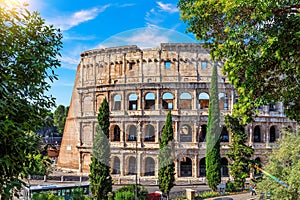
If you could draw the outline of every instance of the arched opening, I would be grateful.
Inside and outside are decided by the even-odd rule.
[[[112,174],[120,174],[120,159],[118,157],[114,157],[113,161],[113,165]]]
[[[192,109],[192,96],[188,93],[182,93],[180,96],[180,109]]]
[[[180,164],[180,176],[183,177],[191,177],[192,175],[192,160],[190,159],[191,158],[185,157],[181,159]]]
[[[155,109],[155,94],[151,92],[149,94],[148,92],[145,96],[145,107],[143,108],[148,109]]]
[[[155,140],[155,130],[153,126],[151,125],[147,125],[145,128],[145,136],[144,141],[147,142],[154,142]]]
[[[129,97],[129,108],[127,109],[132,110],[137,110],[137,101],[138,103],[137,99],[138,101],[138,96],[135,94],[130,94]]]
[[[228,104],[228,99],[227,95],[223,93],[219,93],[219,106],[221,110],[227,110],[229,109]]]
[[[114,94],[112,106],[112,110],[121,110],[121,95],[117,94],[115,96]]]
[[[166,92],[168,93],[164,93],[162,97],[162,105],[163,109],[167,109],[171,110],[173,109],[174,97],[172,93]]]
[[[221,142],[229,142],[229,134],[226,127],[224,125],[221,132],[221,138],[220,136]]]
[[[198,107],[200,109],[207,109],[209,106],[209,95],[207,93],[203,92],[201,93],[200,93],[198,98],[199,102]]]
[[[136,126],[132,125],[131,124],[129,128],[128,141],[136,141],[136,137],[137,133],[136,135],[137,131]]]
[[[228,165],[228,160],[227,159],[223,157],[222,159],[221,157],[221,176],[224,177],[228,177],[229,176]]]
[[[147,157],[145,161],[145,170],[144,175],[147,176],[155,176],[155,162],[153,158],[149,157]]]
[[[192,142],[192,131],[190,126],[188,125],[183,125],[180,129],[180,142]]]
[[[255,126],[254,131],[254,142],[261,142],[261,137],[260,128],[257,124],[257,126]]]
[[[121,133],[119,126],[117,125],[115,125],[113,129],[113,134],[112,141],[120,141],[120,131]]]
[[[201,124],[201,129],[199,137],[199,142],[204,142],[206,137],[207,127],[206,123],[205,125],[204,123],[202,126]]]
[[[205,157],[203,158],[199,161],[199,176],[202,177],[206,177],[206,166]]]
[[[136,173],[136,158],[131,156],[128,160],[128,166],[127,175],[135,175]]]
[[[270,129],[270,135],[269,142],[273,143],[274,142],[276,141],[276,131],[274,126],[271,126]]]

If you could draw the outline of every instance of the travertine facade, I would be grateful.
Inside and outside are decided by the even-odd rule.
[[[157,48],[149,49],[141,49],[136,46],[127,46],[86,51],[81,54],[81,61],[78,67],[71,103],[59,156],[58,165],[63,168],[75,169],[81,172],[88,172],[91,155],[91,149],[97,123],[97,113],[102,100],[106,97],[109,102],[111,112],[110,117],[111,164],[113,177],[130,177],[137,172],[138,177],[153,178],[157,177],[158,167],[157,156],[159,148],[158,139],[165,121],[167,112],[171,110],[173,121],[176,155],[175,163],[177,180],[189,178],[197,180],[205,175],[205,138],[208,113],[210,79],[212,66],[208,50],[199,44],[175,44],[166,43]],[[295,123],[285,118],[281,103],[260,107],[260,116],[255,118],[255,122],[246,126],[245,131],[249,136],[248,144],[255,148],[254,158],[265,159],[262,153],[266,150],[270,150],[276,139],[280,137],[280,129],[287,126],[295,130]],[[220,105],[222,116],[231,112],[233,105],[236,100],[235,92],[225,76],[221,74],[221,63],[217,63],[219,72],[219,91]],[[231,135],[223,127],[221,148],[222,160],[222,176],[228,176],[226,154]]]

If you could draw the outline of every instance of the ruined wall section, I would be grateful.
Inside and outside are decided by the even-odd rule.
[[[76,147],[79,141],[80,135],[80,121],[78,117],[80,116],[81,112],[81,102],[80,95],[77,91],[77,89],[81,84],[81,64],[79,64],[77,68],[76,76],[75,80],[69,109],[68,114],[65,125],[62,143],[61,142],[60,153],[58,159],[58,166],[65,168],[78,169],[79,153]]]
[[[71,103],[64,134],[58,164],[58,166],[88,172],[94,135],[97,123],[97,117],[98,109],[104,98],[108,98],[111,110],[113,108],[112,101],[114,94],[120,94],[121,100],[120,110],[112,111],[111,119],[111,126],[118,125],[121,129],[122,136],[119,142],[113,142],[112,147],[118,152],[126,152],[125,145],[130,145],[127,147],[134,147],[134,143],[126,142],[126,138],[125,133],[129,126],[141,122],[141,126],[138,132],[138,141],[141,141],[144,133],[143,123],[151,123],[155,128],[156,139],[154,143],[149,143],[145,146],[150,149],[158,148],[158,138],[159,132],[164,123],[167,110],[162,110],[162,102],[161,95],[168,91],[174,94],[174,108],[172,112],[176,124],[175,129],[175,136],[179,138],[177,132],[180,128],[180,124],[196,120],[199,116],[198,107],[198,96],[200,92],[205,92],[209,93],[211,71],[213,64],[210,58],[209,51],[200,44],[170,44],[166,43],[157,48],[140,50],[137,46],[128,46],[113,48],[99,49],[87,51],[81,54],[81,61],[78,67],[72,97]],[[191,94],[192,98],[192,105],[190,110],[180,110],[179,105],[179,95],[183,92],[187,92]],[[156,99],[154,109],[144,110],[146,92],[154,92]],[[128,110],[129,105],[128,100],[131,93],[138,94],[137,110]],[[220,86],[230,96],[227,79],[222,80],[220,75]],[[206,119],[207,111],[202,112],[204,122]],[[199,148],[194,135],[193,140],[195,144],[195,148]],[[192,130],[196,130],[196,125],[191,125]],[[219,73],[221,76],[221,67],[218,67]],[[139,142],[139,147],[142,147],[142,142]],[[155,150],[152,153],[156,155]]]

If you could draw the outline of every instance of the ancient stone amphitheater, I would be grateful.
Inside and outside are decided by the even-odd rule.
[[[126,46],[85,51],[81,55],[81,60],[78,66],[70,107],[59,155],[58,166],[64,168],[76,170],[80,172],[89,172],[89,165],[91,161],[91,151],[97,123],[97,117],[98,109],[103,99],[107,98],[110,108],[111,172],[113,177],[117,179],[130,179],[136,176],[141,179],[157,179],[159,166],[157,157],[159,149],[159,139],[168,111],[172,112],[175,143],[175,164],[177,181],[201,181],[205,179],[205,139],[208,114],[210,78],[213,64],[209,55],[209,50],[204,48],[201,44],[190,43],[165,43],[156,48],[142,49],[136,46]],[[283,113],[282,103],[276,103],[263,106],[259,108],[259,116],[255,118],[255,122],[247,125],[244,130],[249,136],[247,143],[255,148],[255,154],[253,158],[263,162],[265,158],[263,153],[270,150],[277,139],[281,137],[280,128],[287,127],[295,131],[296,123],[288,120]],[[224,115],[230,113],[237,98],[235,91],[221,72],[222,63],[217,63],[219,73],[219,92],[220,106],[223,125]],[[221,133],[222,177],[228,177],[228,160],[225,153],[229,150],[231,135],[224,126]]]

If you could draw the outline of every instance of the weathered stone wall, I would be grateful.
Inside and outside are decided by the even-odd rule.
[[[201,139],[204,133],[203,126],[207,124],[208,114],[208,100],[212,62],[209,55],[209,51],[199,44],[161,44],[161,46],[153,49],[141,49],[136,46],[127,46],[86,51],[81,54],[81,61],[77,69],[77,73],[73,91],[72,98],[64,134],[58,163],[59,167],[76,169],[81,172],[88,172],[94,135],[97,122],[97,114],[99,106],[104,98],[108,99],[111,111],[110,118],[111,163],[113,176],[119,177],[129,177],[135,173],[140,177],[156,177],[158,173],[158,167],[157,156],[159,148],[158,140],[168,112],[172,112],[176,153],[175,157],[176,175],[178,179],[185,177],[200,178],[203,174],[203,160],[205,156],[205,143]],[[283,114],[283,106],[279,103],[271,112],[268,106],[262,107],[255,123],[246,126],[245,131],[249,136],[248,143],[256,149],[256,156],[263,160],[263,151],[270,150],[274,143],[271,139],[275,133],[275,139],[280,137],[279,130],[286,125],[295,130],[295,123],[287,120]],[[222,117],[230,113],[236,98],[235,91],[228,82],[227,78],[221,72],[222,63],[215,63],[218,65],[219,81],[220,105]],[[225,162],[226,158],[225,154],[229,149],[226,137],[230,139],[230,134],[224,135],[221,152]],[[258,139],[257,127],[254,126],[259,126],[260,134]],[[227,171],[224,166],[222,171]]]

